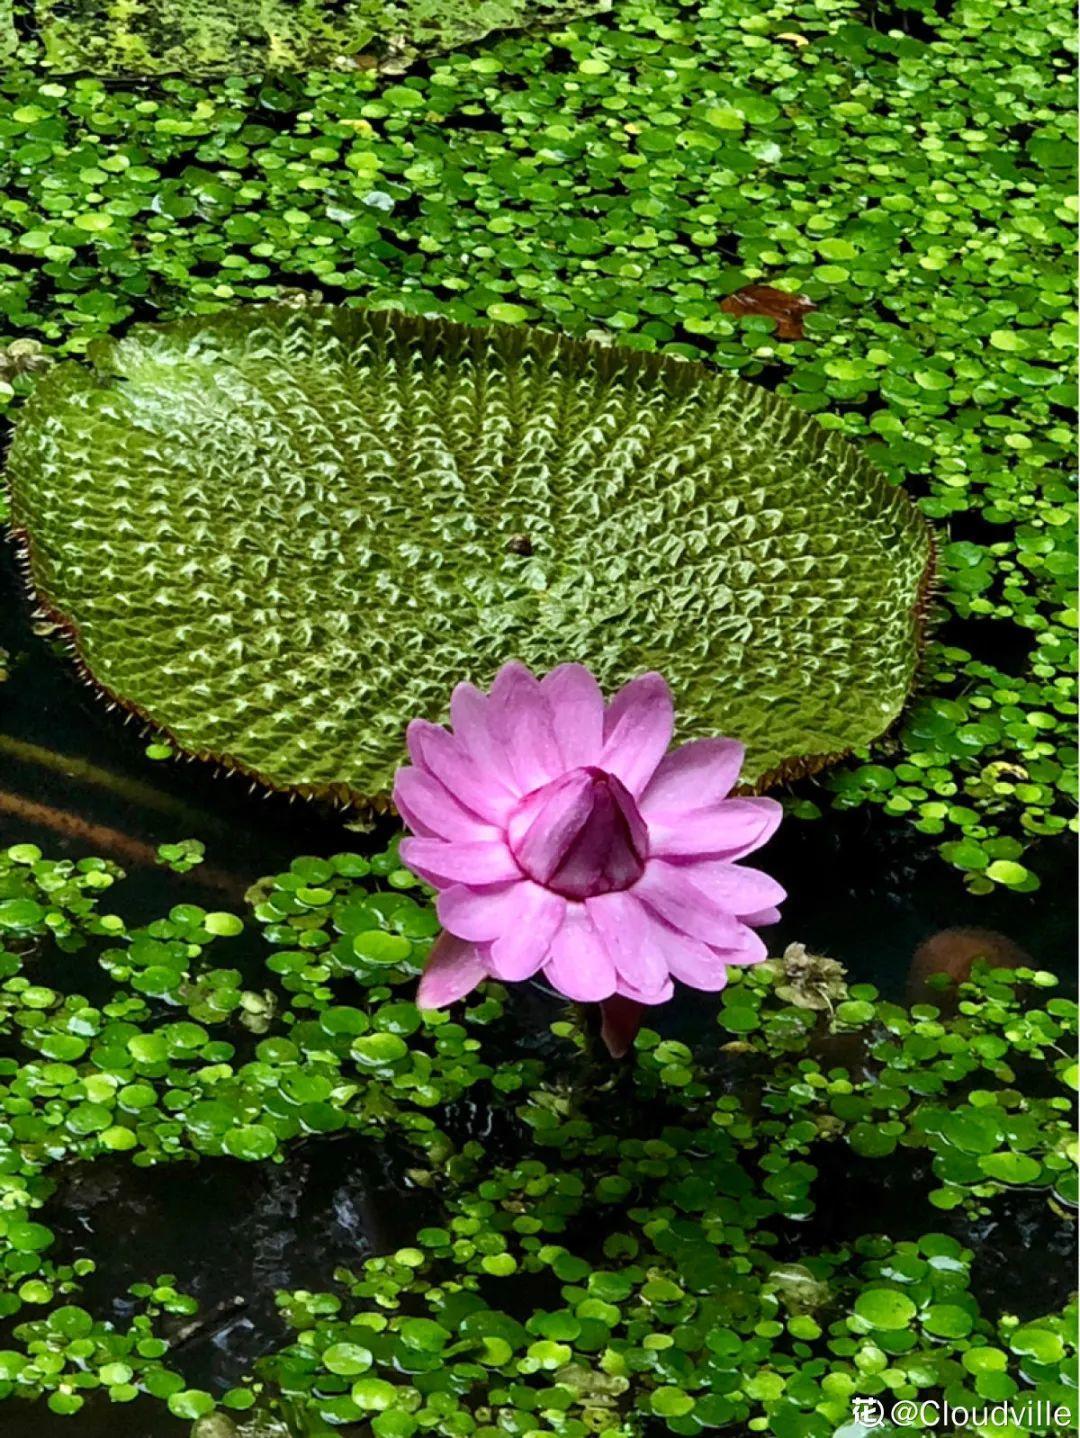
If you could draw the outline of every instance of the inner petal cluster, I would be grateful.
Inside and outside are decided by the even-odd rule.
[[[629,889],[643,874],[648,854],[648,830],[632,795],[616,776],[593,765],[571,770],[527,795],[515,808],[506,830],[510,850],[525,875],[552,891],[575,901]]]

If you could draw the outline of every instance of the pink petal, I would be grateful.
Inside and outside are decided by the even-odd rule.
[[[669,925],[683,933],[719,946],[726,946],[737,942],[739,926],[734,918],[691,881],[690,870],[651,858],[643,876],[630,892]]]
[[[673,976],[690,987],[709,992],[716,992],[724,988],[727,982],[727,971],[725,957],[706,943],[672,931],[666,949],[668,965]]]
[[[586,910],[614,962],[620,981],[624,981],[636,992],[653,993],[663,987],[668,977],[668,969],[661,950],[655,941],[654,930],[656,923],[649,911],[630,892],[616,892],[586,900]]]
[[[513,925],[523,906],[527,889],[537,887],[525,879],[507,883],[474,888],[466,884],[456,884],[440,893],[437,902],[438,917],[443,926],[458,937],[472,942],[491,943]]]
[[[639,796],[652,777],[670,742],[674,724],[673,701],[667,685],[660,674],[648,673],[627,684],[615,694],[605,717],[603,749],[598,766],[615,774],[635,797]]]
[[[461,881],[473,885],[495,884],[521,878],[521,872],[502,839],[490,842],[447,843],[437,839],[421,837],[404,839],[400,846],[401,858],[408,867],[439,889]]]
[[[417,1008],[430,1010],[447,1007],[467,994],[489,974],[475,945],[464,942],[450,934],[444,932],[435,943],[430,953],[421,979],[416,998]]]
[[[514,923],[493,944],[490,951],[490,965],[497,977],[506,981],[519,981],[533,976],[548,958],[552,943],[563,922],[568,906],[565,899],[529,882],[524,901]]]
[[[461,805],[439,781],[421,769],[408,767],[398,770],[394,783],[393,798],[398,811],[415,834],[457,841],[475,841],[499,839],[501,832]]]
[[[725,946],[721,948],[720,956],[727,965],[749,966],[764,961],[768,956],[767,946],[757,933],[741,922],[738,926],[740,931],[736,946],[730,949]]]
[[[512,660],[501,668],[493,684],[488,709],[488,725],[493,738],[502,745],[521,793],[528,793],[560,775],[565,768],[555,738],[552,710],[538,680],[526,666]]]
[[[564,664],[551,671],[541,682],[541,688],[551,707],[555,737],[565,768],[572,768],[597,765],[603,745],[604,707],[602,693],[596,680],[587,668],[578,664]]]
[[[619,976],[616,990],[617,994],[646,1006],[657,1006],[669,1001],[674,996],[674,985],[670,977],[666,978],[663,985],[656,991],[645,993],[636,989],[623,978]]]
[[[451,716],[455,737],[479,773],[506,789],[517,799],[523,792],[514,775],[505,747],[491,732],[488,697],[470,683],[456,685],[451,698]]]
[[[436,779],[465,807],[489,822],[502,825],[517,799],[516,793],[506,786],[492,769],[482,771],[455,737],[442,727],[423,720],[413,720],[406,730],[407,745],[414,764],[425,769]]]
[[[693,857],[698,858],[711,857],[734,860],[762,846],[774,833],[783,815],[783,808],[777,801],[766,798],[727,799],[712,807],[677,815],[670,811],[648,815],[650,853],[669,858]]]
[[[781,917],[779,910],[775,908],[767,908],[752,914],[739,915],[743,924],[757,928],[771,925],[777,923]]]
[[[773,907],[786,898],[786,891],[768,875],[758,870],[722,860],[690,861],[680,866],[690,880],[720,907],[732,914],[740,917]]]
[[[666,811],[674,815],[709,807],[726,798],[737,781],[744,760],[745,750],[743,744],[727,739],[703,739],[692,741],[665,755],[641,797],[640,806],[647,820],[651,814],[663,815]]]
[[[582,904],[569,904],[564,920],[551,945],[549,958],[544,967],[545,976],[556,989],[570,999],[581,1002],[597,1001],[608,997],[616,991],[616,971],[612,959]]]

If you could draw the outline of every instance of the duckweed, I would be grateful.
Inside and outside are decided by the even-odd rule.
[[[0,1401],[41,1401],[61,1416],[93,1403],[156,1402],[203,1438],[369,1423],[376,1438],[553,1431],[571,1436],[726,1430],[826,1438],[849,1422],[852,1398],[945,1398],[955,1407],[1004,1400],[1070,1410],[1077,1315],[1032,1293],[1021,1312],[996,1308],[974,1255],[983,1226],[1005,1231],[1038,1210],[1053,1228],[1070,1222],[1077,1200],[1074,1126],[1076,1008],[1041,970],[983,970],[962,986],[954,1017],[927,1003],[905,1008],[829,969],[829,1005],[806,1006],[802,951],[738,973],[716,1002],[717,1043],[695,1046],[644,1027],[627,1064],[597,1063],[588,1023],[550,1002],[550,1034],[524,1024],[515,1006],[536,1001],[491,983],[460,1011],[420,1014],[410,995],[436,926],[429,900],[394,853],[304,858],[256,885],[243,918],[182,903],[146,925],[126,922],[112,865],[49,859],[32,845],[0,852],[0,892],[23,907],[0,952],[0,1263]],[[184,1347],[165,1336],[198,1313],[179,1273],[132,1284],[125,1323],[95,1312],[80,1296],[95,1259],[71,1260],[56,1230],[55,1180],[64,1168],[118,1156],[131,1165],[281,1162],[295,1143],[325,1143],[343,1129],[401,1143],[410,1183],[431,1199],[413,1239],[326,1275],[326,1288],[277,1293],[288,1341],[223,1392],[197,1386],[186,1376]],[[884,1236],[875,1203],[851,1204],[854,1173],[863,1194],[903,1190],[904,1214]],[[78,951],[94,1001],[45,976],[61,951]],[[461,1099],[488,1118],[488,1142],[460,1130]],[[356,954],[355,938],[376,932],[398,940],[392,953]],[[147,994],[137,980],[157,967],[172,976],[161,993]],[[1032,1419],[1028,1432],[1066,1432],[1068,1424]],[[251,1032],[251,998],[265,1022]]]

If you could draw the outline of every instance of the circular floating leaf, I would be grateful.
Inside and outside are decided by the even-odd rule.
[[[964,1308],[956,1304],[938,1303],[931,1306],[923,1319],[924,1326],[928,1332],[943,1338],[963,1338],[972,1331],[974,1321],[971,1314]]]
[[[255,1123],[241,1126],[228,1132],[225,1136],[223,1143],[226,1152],[233,1157],[249,1161],[258,1161],[268,1158],[276,1149],[276,1139],[272,1130],[261,1124]]]
[[[322,1356],[323,1365],[332,1373],[350,1376],[363,1372],[372,1366],[372,1356],[371,1351],[359,1345],[347,1342],[341,1342],[330,1345],[324,1352]]]
[[[1041,1163],[1027,1154],[1003,1151],[986,1155],[979,1159],[979,1166],[989,1177],[1007,1183],[1029,1183],[1039,1178],[1042,1171]]]
[[[233,937],[243,932],[243,922],[233,914],[222,912],[207,913],[202,922],[206,930],[213,935],[221,937]]]
[[[570,658],[589,662],[607,689],[648,668],[662,671],[675,689],[684,737],[727,732],[747,743],[746,779],[762,784],[873,740],[897,717],[912,684],[933,547],[917,510],[848,444],[767,391],[689,363],[518,328],[473,329],[386,312],[270,305],[136,330],[93,349],[93,367],[61,364],[42,381],[22,419],[9,462],[15,523],[27,546],[33,583],[97,684],[189,751],[219,760],[280,787],[385,803],[410,717],[443,718],[452,685],[466,677],[484,685],[513,656],[542,671]]]
[[[409,1318],[402,1324],[401,1337],[407,1347],[422,1351],[435,1352],[443,1348],[452,1336],[446,1328],[433,1320],[421,1318]]]
[[[412,946],[407,938],[375,929],[359,933],[353,940],[353,948],[356,956],[368,963],[383,964],[396,964],[408,959],[412,952]]]
[[[374,1377],[363,1377],[354,1384],[351,1391],[352,1400],[361,1409],[367,1411],[381,1411],[389,1408],[395,1399],[397,1391],[394,1385],[385,1380]]]
[[[7,1243],[15,1250],[21,1252],[33,1252],[43,1250],[52,1244],[54,1236],[49,1228],[34,1222],[16,1220],[8,1225],[6,1232]]]
[[[357,1062],[369,1066],[376,1066],[393,1063],[405,1057],[408,1052],[408,1046],[401,1037],[388,1033],[376,1033],[362,1036],[354,1040],[350,1051]]]
[[[916,1312],[916,1305],[904,1294],[896,1290],[883,1288],[871,1288],[860,1294],[855,1303],[854,1310],[858,1317],[874,1328],[884,1330],[903,1329],[910,1323]]]
[[[683,1417],[693,1410],[695,1401],[692,1396],[673,1386],[666,1386],[655,1390],[651,1396],[651,1405],[653,1413],[663,1417]]]
[[[190,1419],[197,1419],[212,1411],[215,1405],[213,1397],[207,1392],[197,1389],[186,1389],[169,1396],[167,1402],[168,1410],[179,1418]]]
[[[1037,1363],[1048,1364],[1059,1362],[1064,1355],[1064,1346],[1061,1335],[1038,1323],[1032,1323],[1016,1329],[1010,1341],[1010,1346],[1015,1353],[1025,1357],[1032,1357]]]

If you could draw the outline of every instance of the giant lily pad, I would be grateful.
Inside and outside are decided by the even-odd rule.
[[[569,659],[589,663],[607,688],[649,667],[661,670],[675,689],[682,737],[725,732],[745,740],[751,781],[806,771],[881,734],[897,716],[913,683],[933,545],[916,509],[852,447],[767,391],[687,362],[576,342],[526,328],[475,329],[372,310],[253,307],[159,327],[144,326],[48,373],[22,416],[9,462],[13,510],[40,602],[68,633],[82,666],[103,690],[171,736],[180,747],[255,775],[274,786],[382,803],[400,758],[407,719],[443,717],[452,685],[467,677],[483,684],[512,656],[542,671]]]

